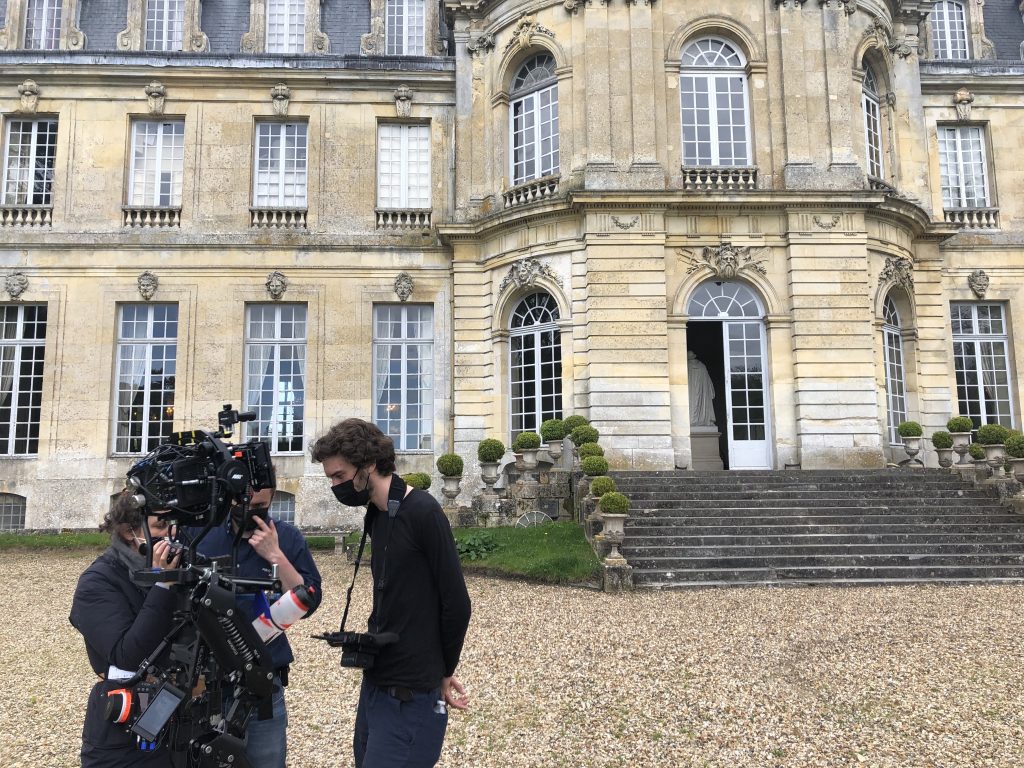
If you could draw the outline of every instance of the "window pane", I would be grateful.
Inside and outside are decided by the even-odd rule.
[[[4,174],[2,196],[3,203],[13,205],[52,205],[52,192],[57,130],[57,120],[10,120],[7,124],[4,158]]]
[[[256,207],[306,208],[307,169],[307,123],[282,123],[260,122],[257,127],[253,200]]]
[[[374,421],[381,430],[393,439],[397,450],[428,450],[432,448],[434,375],[433,366],[433,307],[428,305],[375,305],[374,310]]]
[[[41,411],[46,325],[46,305],[0,305],[0,455],[30,455],[37,454]]]
[[[184,121],[161,122],[149,121],[134,121],[133,126],[133,147],[130,176],[129,205],[143,207],[181,207],[184,143]]]
[[[119,453],[141,453],[150,451],[167,438],[173,430],[176,366],[177,304],[153,304],[149,305],[122,305],[119,310],[115,404],[115,435],[114,452]]]
[[[963,303],[951,304],[953,333],[954,365],[959,413],[971,418],[976,427],[986,423],[998,423],[1012,428],[1014,418],[1010,389],[1009,356],[1009,339],[1006,334],[1003,320],[1004,306],[997,304]]]
[[[303,451],[305,392],[306,339],[306,305],[284,304],[264,305],[256,304],[246,308],[246,378],[245,409],[257,412],[256,420],[245,424],[247,439],[259,439],[270,443],[272,453],[290,453]]]

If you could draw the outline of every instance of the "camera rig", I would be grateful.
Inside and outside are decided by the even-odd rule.
[[[209,560],[197,552],[197,546],[214,527],[223,523],[232,508],[241,508],[243,520],[247,518],[249,492],[276,485],[268,445],[259,441],[230,444],[234,424],[255,419],[255,414],[236,411],[228,403],[218,414],[219,430],[213,433],[195,430],[176,433],[128,470],[126,484],[143,516],[143,528],[147,552],[154,551],[147,516],[156,516],[178,524],[181,550],[178,568],[163,570],[150,568],[133,573],[133,581],[146,587],[164,581],[177,596],[172,629],[123,686],[108,694],[108,720],[124,725],[144,749],[168,748],[173,764],[179,768],[250,768],[244,749],[245,730],[253,710],[262,718],[270,717],[274,675],[269,652],[251,622],[236,606],[237,594],[265,590],[282,591],[274,566],[271,580],[236,577],[237,547],[242,531],[236,533],[234,554]]]

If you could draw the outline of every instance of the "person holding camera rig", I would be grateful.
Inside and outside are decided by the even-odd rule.
[[[116,498],[100,527],[100,531],[111,533],[111,545],[80,575],[68,620],[83,635],[90,664],[99,679],[89,696],[82,736],[81,761],[83,768],[170,768],[171,760],[167,749],[153,749],[107,718],[108,693],[121,687],[157,647],[171,628],[175,599],[167,584],[160,582],[150,588],[137,586],[131,579],[132,572],[148,567],[146,553],[139,551],[144,541],[142,512],[135,506],[131,492],[125,491]],[[153,566],[162,569],[176,568],[178,556],[165,538],[153,545]],[[171,532],[167,521],[151,516],[147,523],[153,535],[166,536]]]
[[[321,577],[303,535],[294,525],[268,517],[275,490],[273,486],[256,491],[250,489],[248,505],[234,505],[224,524],[214,527],[199,544],[198,552],[212,559],[234,553],[236,538],[241,530],[235,576],[243,578],[269,578],[275,564],[283,593],[303,586],[308,610],[303,618],[313,615],[321,601]],[[254,768],[285,768],[288,720],[284,689],[288,684],[289,667],[294,658],[286,633],[282,632],[267,644],[274,670],[273,716],[261,721],[255,711],[250,718],[246,733],[246,755]],[[255,619],[261,611],[252,594],[239,594],[235,601],[244,614]]]
[[[353,739],[355,768],[429,768],[439,760],[447,724],[447,706],[466,710],[468,703],[463,686],[455,675],[471,614],[471,605],[450,525],[436,500],[428,493],[408,486],[396,472],[394,444],[375,424],[351,417],[335,425],[312,446],[312,460],[321,463],[337,500],[345,506],[366,506],[363,533],[372,539],[371,569],[373,584],[373,605],[367,628],[375,636],[359,635],[381,645],[372,658],[343,651],[343,666],[364,666]]]

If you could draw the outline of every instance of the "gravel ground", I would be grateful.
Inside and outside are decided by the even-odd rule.
[[[1024,586],[854,588],[724,589],[609,596],[581,589],[543,587],[473,577],[469,582],[475,612],[459,672],[473,699],[471,712],[453,714],[441,765],[449,767],[704,766],[721,768],[820,766],[1018,768],[1024,757]],[[92,554],[2,553],[0,577],[10,587],[0,641],[0,656],[6,679],[0,690],[0,765],[4,768],[57,768],[77,765],[82,710],[92,679],[81,639],[66,620],[76,578],[92,559]],[[337,653],[308,635],[337,628],[349,567],[340,555],[320,556],[328,603],[311,619],[289,631],[298,656],[289,690],[291,767],[348,766],[358,673],[338,668]],[[356,618],[367,615],[368,581],[360,577],[353,608]]]

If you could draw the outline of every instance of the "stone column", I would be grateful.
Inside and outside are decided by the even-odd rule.
[[[833,178],[832,185],[848,188],[864,188],[864,173],[860,165],[856,162],[853,150],[853,126],[861,124],[857,116],[851,114],[851,106],[854,102],[853,85],[849,61],[850,47],[850,27],[849,16],[853,12],[846,0],[821,0],[822,10],[826,90],[825,97],[829,142],[828,169]]]
[[[777,12],[774,21],[769,18],[769,26],[775,26],[769,35],[780,42],[777,54],[780,58],[781,72],[781,94],[784,107],[783,141],[785,149],[783,173],[784,185],[789,188],[805,187],[814,176],[810,146],[810,117],[807,93],[806,72],[808,65],[803,0],[776,0]],[[816,93],[823,93],[823,83]]]
[[[926,436],[937,430],[945,430],[948,419],[957,412],[955,394],[952,389],[954,378],[950,365],[952,350],[949,301],[943,290],[943,273],[944,259],[937,240],[918,241],[914,244],[913,297],[915,305],[917,340],[917,375],[920,418]],[[910,317],[904,325],[909,325]]]
[[[932,211],[929,171],[928,142],[923,140],[929,133],[925,119],[918,58],[919,30],[924,20],[924,13],[918,12],[899,16],[894,21],[893,55],[891,59],[892,81],[900,84],[899,93],[886,101],[892,108],[897,143],[895,153],[899,166],[897,185],[901,192],[911,197],[928,212]]]

